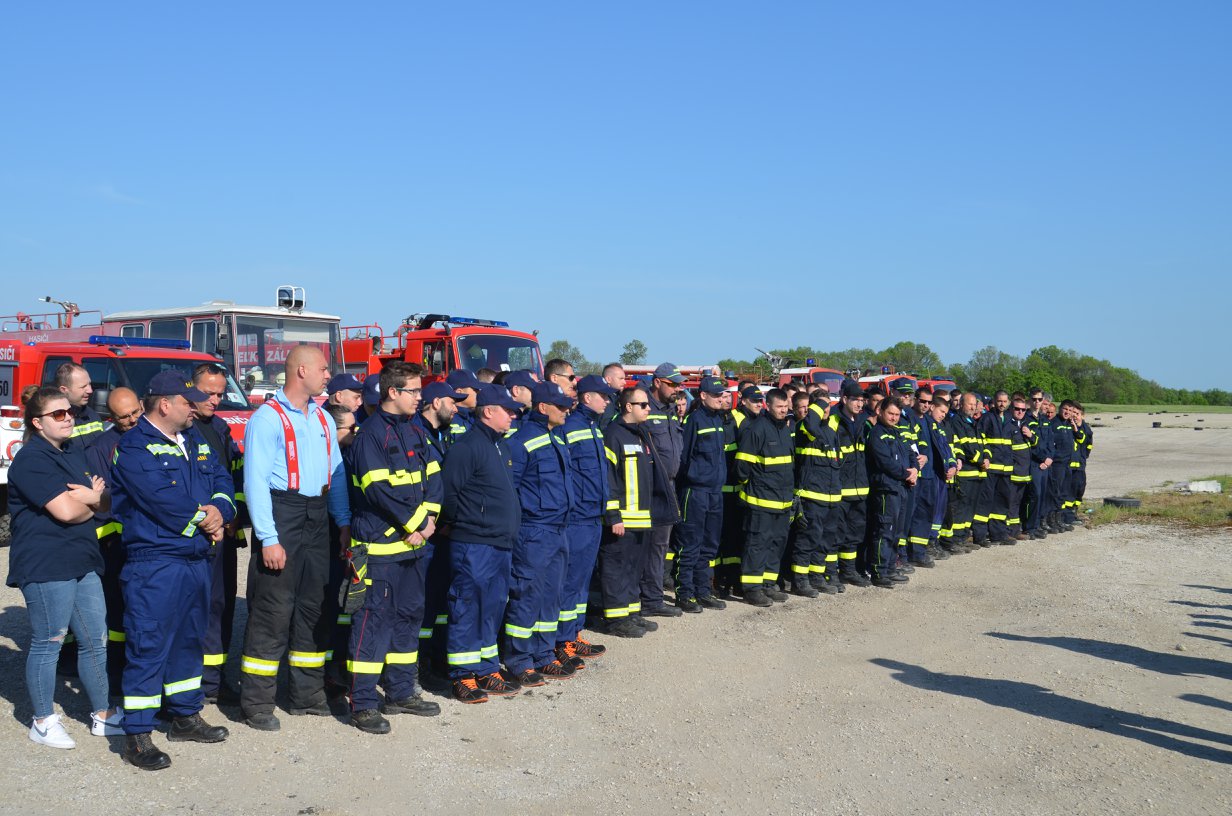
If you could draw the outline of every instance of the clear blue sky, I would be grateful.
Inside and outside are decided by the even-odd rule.
[[[752,356],[752,347],[884,347],[903,338],[926,343],[951,363],[990,343],[1014,354],[1051,343],[1113,360],[1172,387],[1228,387],[1232,238],[1232,2],[1119,2],[224,3],[8,3],[0,13],[0,313],[33,309],[45,293],[109,311],[196,303],[214,297],[266,303],[279,282],[306,285],[311,306],[360,324],[427,310],[496,318],[572,342],[591,358],[612,359],[632,336],[646,342],[652,358],[686,364]]]

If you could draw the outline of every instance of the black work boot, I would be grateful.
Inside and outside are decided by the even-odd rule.
[[[440,707],[437,703],[424,700],[420,695],[414,695],[400,700],[388,700],[380,706],[380,710],[382,714],[394,715],[406,713],[421,716],[437,716],[440,712]]]
[[[770,583],[762,587],[763,593],[773,602],[777,602],[781,603],[787,601],[789,596],[786,592],[782,591],[776,583]]]
[[[174,718],[168,731],[168,741],[191,741],[205,743],[214,743],[224,741],[229,735],[228,729],[221,726],[211,726],[205,722],[199,712],[185,717],[178,717]]]
[[[153,744],[151,736],[149,732],[137,734],[126,735],[122,758],[127,762],[142,770],[159,770],[171,766],[171,760],[168,755]]]
[[[761,607],[769,607],[774,604],[766,594],[762,587],[756,586],[752,586],[745,589],[744,594],[744,601],[751,605]]]
[[[377,709],[365,709],[353,712],[351,722],[356,728],[366,733],[381,735],[389,733],[391,729],[390,724]]]
[[[792,584],[792,593],[807,598],[814,598],[818,597],[820,593],[818,589],[814,588],[809,580],[808,576],[797,575],[793,577]]]
[[[854,563],[847,561],[841,569],[841,579],[844,584],[849,584],[854,586],[863,587],[871,586],[871,581],[859,573],[855,568]]]

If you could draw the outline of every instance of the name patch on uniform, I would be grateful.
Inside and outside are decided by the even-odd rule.
[[[623,447],[623,453],[627,455],[640,453],[642,450],[641,446],[636,444],[625,444]]]

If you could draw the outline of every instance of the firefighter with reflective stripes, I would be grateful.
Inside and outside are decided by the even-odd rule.
[[[865,399],[864,393],[854,380],[846,379],[841,386],[839,404],[832,411],[832,418],[837,418],[836,432],[841,462],[839,477],[841,500],[832,516],[833,537],[838,548],[838,571],[836,589],[842,593],[846,584],[867,587],[871,583],[857,567],[864,569],[869,559],[866,543],[867,509],[869,486],[865,456],[866,431],[862,413]],[[836,576],[826,572],[830,583],[835,583]]]
[[[1016,541],[1027,538],[1022,529],[1021,509],[1023,496],[1031,482],[1031,442],[1035,434],[1025,420],[1028,410],[1025,397],[1021,394],[1015,394],[1012,398],[1010,411],[1013,434],[1011,438],[1013,468],[1010,480],[1010,493],[1007,524],[1009,536]]]
[[[72,439],[77,443],[88,447],[93,444],[104,431],[104,424],[100,416],[88,404],[93,391],[90,374],[82,365],[74,362],[67,362],[60,365],[55,372],[55,384],[69,401],[71,413],[74,419]]]
[[[489,694],[504,696],[518,694],[519,687],[501,675],[497,640],[509,592],[512,548],[521,523],[521,508],[512,473],[512,456],[505,435],[520,406],[503,386],[488,384],[478,391],[474,427],[451,445],[444,466],[444,499],[441,519],[450,536],[451,580],[447,598],[449,611],[446,654],[455,698],[466,704],[486,703]]]
[[[842,460],[837,430],[840,420],[831,415],[828,395],[814,394],[795,432],[795,473],[801,518],[791,561],[793,593],[807,597],[838,593],[838,546],[832,517],[841,501],[841,476]],[[833,582],[827,581],[828,570],[834,570]]]
[[[1030,447],[1030,481],[1026,486],[1021,508],[1021,516],[1024,530],[1031,539],[1044,539],[1048,534],[1042,522],[1048,498],[1048,481],[1050,477],[1053,451],[1052,427],[1044,413],[1045,393],[1036,387],[1030,391],[1030,410],[1026,413],[1025,424],[1033,433],[1029,441]]]
[[[569,551],[565,533],[574,499],[567,447],[560,429],[574,401],[554,382],[537,383],[532,392],[533,408],[508,440],[512,461],[512,474],[521,505],[521,523],[513,549],[508,603],[505,614],[503,663],[522,687],[543,686],[546,680],[562,680],[571,678],[581,663],[571,659],[566,664],[555,657],[562,591]]]
[[[987,478],[981,489],[977,503],[974,533],[977,543],[986,538],[991,544],[1014,544],[1014,539],[1010,537],[1007,524],[1009,517],[1012,497],[1011,482],[1013,471],[1013,439],[1015,428],[1009,413],[1010,398],[1006,391],[998,391],[994,396],[993,407],[978,419],[976,426],[982,435],[987,455]]]
[[[948,500],[947,516],[949,520],[943,529],[949,531],[948,537],[955,549],[966,549],[965,542],[973,532],[975,505],[982,481],[986,479],[986,472],[982,467],[984,452],[982,438],[975,424],[974,418],[978,405],[978,398],[973,392],[961,395],[960,410],[953,412],[948,419],[950,443],[957,465],[957,469]]]
[[[794,463],[794,441],[787,420],[791,403],[782,389],[771,389],[766,395],[766,409],[738,439],[735,461],[739,498],[745,506],[745,547],[741,570],[741,581],[746,602],[755,606],[769,606],[775,601],[784,602],[789,596],[778,588],[777,581],[790,526],[795,498]]]
[[[224,530],[224,538],[217,546],[217,556],[212,560],[210,615],[205,637],[205,667],[202,686],[207,702],[239,703],[239,691],[225,681],[225,661],[230,648],[237,589],[238,549],[246,546],[243,527],[248,523],[243,491],[243,454],[231,435],[228,424],[215,413],[226,393],[227,384],[224,367],[214,363],[197,365],[193,373],[193,385],[208,397],[206,401],[194,404],[194,430],[201,434],[220,458],[222,467],[231,475],[237,514]]]
[[[186,373],[171,369],[153,376],[148,387],[143,418],[120,440],[112,470],[113,512],[125,531],[126,560],[121,577],[125,604],[126,665],[123,674],[125,744],[123,758],[141,769],[156,770],[170,766],[170,758],[150,741],[160,706],[172,717],[168,738],[172,741],[220,742],[228,736],[227,728],[208,725],[199,715],[205,698],[202,689],[203,639],[208,617],[211,563],[225,524],[235,517],[232,481],[208,443],[192,427],[192,402],[205,401],[205,395],[191,386]]]
[[[674,497],[677,493],[675,483],[681,462],[683,435],[675,400],[681,392],[685,378],[676,365],[671,363],[661,363],[652,374],[649,390],[650,411],[644,428],[651,436],[658,453],[658,461],[671,483],[670,488]],[[672,543],[673,529],[671,525],[655,525],[647,538],[647,559],[643,568],[640,590],[643,616],[677,617],[683,614],[681,610],[667,604],[664,595],[664,574],[676,554],[668,549]]]
[[[901,440],[908,449],[918,473],[923,469],[924,454],[919,450],[920,420],[914,409],[915,397],[915,387],[913,381],[903,377],[892,386],[899,400],[900,418],[897,426]],[[912,552],[908,546],[917,497],[916,484],[906,486],[899,517],[896,522],[895,527],[898,534],[896,568],[906,573],[914,572],[913,564],[929,567],[933,566],[930,558],[911,559]]]
[[[248,618],[241,664],[241,708],[247,725],[257,730],[276,731],[281,725],[273,712],[279,668],[285,656],[288,666],[289,713],[296,715],[330,716],[324,688],[324,669],[333,621],[322,616],[333,607],[326,600],[331,558],[338,556],[330,542],[330,517],[339,529],[339,549],[350,545],[350,513],[345,466],[338,444],[336,424],[312,398],[321,393],[330,377],[328,362],[319,347],[304,344],[294,347],[286,359],[286,384],[254,412],[246,427],[244,485],[255,540],[247,580]]]
[[[916,419],[914,423],[915,453],[918,457],[918,482],[912,490],[911,514],[906,520],[908,527],[899,533],[900,541],[906,536],[908,548],[908,562],[912,565],[932,568],[935,564],[930,545],[935,543],[940,525],[933,529],[934,508],[937,502],[938,467],[943,466],[945,461],[938,461],[941,442],[937,438],[932,419],[933,395],[932,389],[924,385],[915,391],[915,407]],[[903,425],[900,419],[899,428]]]
[[[125,661],[125,636],[123,626],[123,596],[119,578],[125,558],[122,537],[122,526],[111,510],[95,513],[96,532],[105,567],[101,579],[106,607],[106,619],[108,631],[107,668],[112,697],[122,697],[122,672]],[[133,391],[125,386],[112,389],[107,401],[113,424],[85,451],[91,474],[100,476],[108,486],[103,495],[110,495],[112,480],[111,469],[119,443],[123,435],[134,428],[143,412],[141,401]]]
[[[381,401],[376,412],[364,422],[353,446],[351,482],[352,513],[350,550],[353,565],[366,565],[366,575],[355,574],[366,586],[362,608],[352,613],[347,668],[351,675],[352,725],[367,733],[386,734],[391,727],[382,714],[438,715],[438,704],[426,701],[417,693],[419,634],[424,612],[426,570],[432,550],[431,540],[442,497],[440,461],[420,430],[411,423],[420,403],[423,369],[416,364],[395,360],[381,370]],[[375,689],[382,676],[386,699],[382,704]]]
[[[1078,523],[1078,513],[1081,507],[1087,484],[1087,463],[1092,451],[1094,434],[1091,425],[1086,422],[1084,407],[1075,400],[1072,410],[1075,430],[1075,442],[1076,456],[1071,465],[1072,474],[1070,523]]]
[[[682,435],[681,463],[676,484],[682,520],[676,527],[677,546],[676,605],[686,613],[700,613],[704,608],[721,609],[727,605],[712,595],[712,572],[718,557],[723,520],[723,487],[727,480],[726,449],[729,442],[734,442],[734,433],[724,411],[726,382],[716,377],[704,377],[699,384],[697,406],[681,421]]]
[[[599,375],[587,375],[577,381],[578,404],[566,419],[562,429],[569,455],[569,470],[573,483],[573,502],[566,531],[568,547],[567,568],[562,588],[558,630],[556,634],[556,655],[559,660],[581,666],[586,658],[597,658],[605,653],[606,647],[581,639],[580,632],[585,628],[588,596],[603,531],[603,518],[609,494],[607,457],[600,422],[617,392]]]
[[[908,581],[908,576],[895,567],[898,555],[898,533],[896,526],[901,516],[901,505],[905,498],[907,488],[916,482],[918,472],[912,451],[901,437],[898,425],[901,418],[900,400],[896,397],[888,397],[878,405],[877,423],[871,430],[867,441],[866,456],[871,489],[870,506],[873,513],[873,539],[875,548],[869,566],[872,585],[887,588]]]
[[[735,459],[739,435],[751,425],[750,420],[765,410],[764,393],[754,385],[749,385],[737,394],[728,392],[727,399],[739,399],[739,405],[731,410],[728,419],[728,440],[725,444],[726,479],[722,489],[723,495],[723,518],[716,581],[719,599],[728,599],[743,593],[740,579],[744,540],[743,521],[745,504],[737,497],[738,486],[736,474]]]
[[[1068,516],[1072,505],[1074,471],[1073,462],[1078,455],[1075,424],[1073,420],[1073,401],[1064,399],[1059,407],[1058,413],[1051,420],[1054,444],[1054,463],[1051,471],[1049,515],[1045,523],[1051,525],[1050,532],[1068,532],[1073,529],[1068,520]]]
[[[933,491],[931,513],[929,521],[929,553],[936,559],[944,560],[956,551],[946,533],[943,523],[948,513],[948,500],[957,470],[957,464],[953,450],[950,444],[948,418],[951,405],[944,394],[934,394],[931,411],[921,417],[928,420],[930,439],[930,462],[935,477],[932,481]]]
[[[604,521],[608,529],[600,546],[598,566],[600,598],[604,619],[604,631],[612,636],[639,638],[647,631],[657,630],[657,624],[641,616],[640,580],[648,546],[647,537],[653,525],[673,524],[679,517],[674,496],[669,491],[669,478],[659,460],[659,455],[645,423],[650,411],[649,393],[644,387],[623,390],[618,396],[619,417],[609,424],[604,433],[609,470],[609,492]]]

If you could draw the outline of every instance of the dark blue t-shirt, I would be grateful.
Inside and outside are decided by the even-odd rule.
[[[10,468],[8,505],[11,515],[12,536],[7,584],[16,588],[26,584],[78,579],[91,572],[102,574],[104,565],[97,539],[93,516],[80,523],[64,523],[57,520],[45,508],[49,502],[68,490],[68,484],[90,485],[89,469],[82,446],[69,441],[60,451],[40,436],[35,435],[19,450]]]

